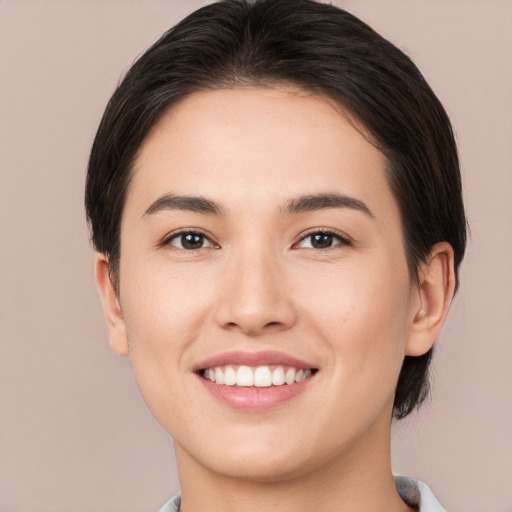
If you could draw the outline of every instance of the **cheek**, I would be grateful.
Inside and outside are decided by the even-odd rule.
[[[207,315],[207,306],[212,301],[212,290],[207,285],[212,281],[195,272],[172,272],[166,265],[158,265],[151,261],[137,265],[125,265],[125,278],[122,282],[121,301],[132,361],[136,364],[144,362],[160,366],[172,359],[174,365],[182,365],[181,355],[187,346],[196,339]]]
[[[165,424],[167,418],[173,418],[175,409],[186,408],[191,399],[177,390],[183,390],[184,379],[189,379],[190,360],[187,356],[190,347],[198,338],[206,316],[204,303],[209,297],[209,291],[198,282],[192,282],[190,277],[176,275],[154,265],[126,265],[121,296],[121,304],[126,327],[132,370],[141,394],[148,407],[157,420]]]
[[[331,392],[324,397],[328,402],[322,413],[325,423],[338,426],[336,432],[342,431],[356,433],[368,428],[379,418],[389,421],[398,376],[403,363],[407,326],[403,297],[406,296],[407,287],[393,282],[381,282],[382,286],[376,286],[375,280],[361,278],[353,282],[345,278],[342,288],[339,282],[338,293],[326,294],[316,300],[312,297],[315,308],[313,315],[324,320],[314,326],[321,331],[316,337],[323,343],[329,358],[326,374],[332,384]]]
[[[393,258],[383,258],[345,271],[332,272],[327,276],[318,276],[317,285],[311,289],[304,307],[313,325],[320,331],[318,337],[330,347],[331,363],[343,379],[349,379],[353,382],[364,379],[374,382],[380,379],[396,379],[403,361],[406,340],[408,335],[409,299],[411,291],[408,272],[405,263],[400,264]]]

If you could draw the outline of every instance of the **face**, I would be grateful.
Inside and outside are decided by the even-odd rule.
[[[151,412],[175,440],[178,460],[192,460],[208,471],[259,480],[285,479],[328,466],[387,440],[396,381],[410,341],[411,324],[419,308],[418,291],[410,279],[404,252],[398,207],[385,178],[385,158],[347,119],[340,107],[327,99],[295,91],[252,88],[195,93],[170,110],[148,136],[137,158],[122,217],[119,303],[121,314],[112,346],[120,353],[128,353],[142,394]]]

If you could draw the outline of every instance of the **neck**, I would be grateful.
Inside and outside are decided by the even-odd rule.
[[[257,481],[238,478],[217,473],[198,463],[177,444],[175,448],[180,478],[182,501],[181,512],[195,512],[201,510],[216,512],[260,512],[264,510],[278,510],[282,512],[308,512],[312,510],[342,510],[346,512],[357,512],[379,510],[391,510],[399,512],[411,511],[399,497],[394,484],[390,462],[390,435],[389,426],[377,436],[365,435],[363,439],[349,450],[311,470],[269,481]]]

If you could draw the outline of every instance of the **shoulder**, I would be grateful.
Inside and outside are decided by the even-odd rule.
[[[427,485],[423,482],[409,477],[399,476],[395,476],[394,479],[397,490],[404,502],[408,505],[418,507],[420,512],[446,512]]]
[[[397,490],[404,502],[410,506],[419,507],[419,512],[446,512],[446,510],[441,506],[428,486],[422,482],[409,477],[399,476],[395,476],[394,479]],[[172,498],[161,508],[159,512],[179,512],[181,497],[179,493]]]
[[[172,498],[161,508],[159,512],[179,512],[181,501],[181,497],[180,493],[178,493]]]

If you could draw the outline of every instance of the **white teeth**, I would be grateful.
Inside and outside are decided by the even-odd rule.
[[[236,385],[237,381],[237,376],[236,372],[232,366],[226,366],[224,373],[224,384],[230,386],[232,386]]]
[[[215,382],[218,384],[224,384],[224,372],[218,367],[216,368],[215,369]]]
[[[272,385],[272,374],[268,366],[260,366],[255,370],[254,375],[254,386],[259,387],[268,387]]]
[[[296,370],[293,368],[289,368],[291,369],[288,369],[285,375],[285,380],[286,384],[290,385],[294,383],[295,382],[295,378]]]
[[[294,368],[289,367],[285,369],[283,366],[278,366],[271,370],[269,366],[261,366],[254,368],[245,365],[237,366],[228,365],[205,369],[202,374],[204,378],[217,384],[222,385],[245,387],[257,387],[261,388],[273,386],[289,385],[300,382],[310,377],[313,373],[311,369],[306,370],[302,369],[297,370]]]
[[[236,377],[237,379],[237,386],[250,387],[254,385],[254,377],[253,372],[250,367],[246,366],[240,366],[237,371]]]
[[[275,369],[272,373],[272,384],[276,386],[283,385],[285,382],[285,376],[283,368],[279,366],[275,368]]]

